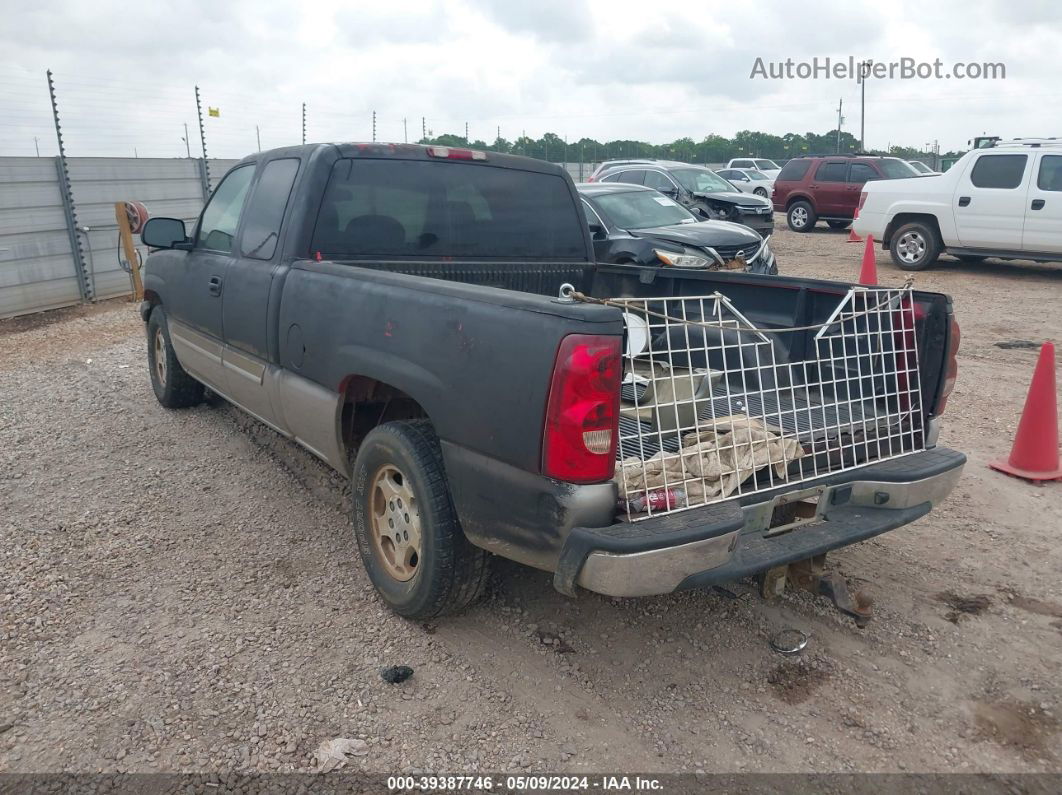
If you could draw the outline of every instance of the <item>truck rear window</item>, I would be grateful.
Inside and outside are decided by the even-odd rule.
[[[373,159],[341,159],[334,165],[318,216],[312,242],[312,252],[327,258],[389,257],[418,259],[441,257],[467,258],[583,260],[587,259],[580,213],[562,176],[463,163]]]

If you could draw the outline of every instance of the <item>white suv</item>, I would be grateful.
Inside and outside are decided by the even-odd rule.
[[[891,254],[893,261],[903,270],[921,270],[931,266],[944,251],[964,261],[977,262],[991,256],[1004,259],[1026,259],[1044,262],[1062,262],[1062,139],[1020,139],[969,152],[943,174],[869,182],[864,187],[853,228],[859,236],[873,235]]]

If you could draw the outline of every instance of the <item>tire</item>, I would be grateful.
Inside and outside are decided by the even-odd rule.
[[[798,200],[791,205],[787,212],[787,222],[790,229],[795,232],[802,233],[809,232],[813,230],[817,221],[817,216],[813,208],[810,203],[804,200]]]
[[[828,227],[833,230],[845,230],[851,225],[852,221],[834,221],[832,220],[827,222]]]
[[[425,619],[458,611],[472,603],[482,594],[489,575],[489,554],[471,544],[461,530],[447,484],[440,445],[430,423],[425,420],[386,422],[366,434],[354,462],[352,484],[354,530],[362,562],[377,592],[395,613],[411,619]]]
[[[892,236],[890,242],[890,252],[892,260],[899,268],[909,271],[918,271],[926,269],[936,262],[941,251],[941,246],[933,229],[923,222],[913,222],[902,225]]]
[[[978,255],[955,255],[958,260],[965,263],[974,264],[980,263],[986,260],[988,256]]]
[[[766,189],[762,188],[755,188],[753,192],[754,194],[762,197],[767,199],[768,195]]]
[[[202,402],[204,395],[204,386],[187,373],[180,364],[172,346],[165,313],[161,306],[156,306],[150,314],[147,329],[147,356],[152,387],[159,404],[170,409],[188,408]]]

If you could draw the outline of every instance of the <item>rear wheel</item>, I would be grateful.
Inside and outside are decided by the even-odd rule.
[[[903,270],[914,271],[923,270],[935,263],[939,256],[941,247],[933,230],[921,221],[902,225],[893,235],[890,244],[890,251],[893,262]]]
[[[352,487],[355,535],[364,566],[376,590],[394,611],[408,618],[422,619],[457,611],[474,601],[482,592],[488,577],[489,554],[471,544],[461,530],[446,482],[441,449],[430,423],[423,420],[384,423],[370,431],[362,442],[354,464]]]
[[[790,229],[795,232],[803,233],[811,231],[814,227],[817,220],[816,214],[810,203],[804,200],[800,200],[793,203],[790,207],[787,213],[787,222]]]
[[[837,230],[842,230],[846,229],[851,225],[851,221],[842,221],[831,220],[826,222],[830,229]]]
[[[204,396],[204,387],[184,370],[174,352],[170,338],[166,316],[161,306],[156,306],[150,314],[147,328],[148,346],[148,362],[152,388],[160,404],[167,408],[184,408],[196,405],[202,401]]]

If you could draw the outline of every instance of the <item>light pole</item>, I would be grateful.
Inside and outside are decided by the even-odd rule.
[[[869,59],[860,62],[861,104],[861,126],[860,151],[866,151],[865,142],[865,92],[866,78],[869,74],[873,61]]]

